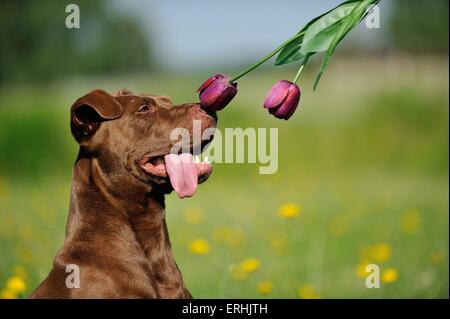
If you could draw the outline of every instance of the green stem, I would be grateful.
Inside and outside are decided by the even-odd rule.
[[[302,63],[293,81],[293,83],[297,83],[298,80],[303,69],[305,65],[305,63]]]
[[[229,82],[230,84],[253,70],[268,60],[280,51],[288,44],[293,40],[298,38],[304,35],[305,31],[302,32],[297,34],[292,37],[278,47],[273,51],[266,56],[261,59],[251,66],[232,78]]]

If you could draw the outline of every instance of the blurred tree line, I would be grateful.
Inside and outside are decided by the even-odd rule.
[[[60,77],[69,77],[74,75],[87,74],[91,75],[96,74],[144,71],[152,66],[148,40],[137,22],[131,16],[122,14],[115,11],[103,1],[96,0],[58,1],[54,0],[44,1],[7,0],[0,2],[0,84],[31,81],[46,81]],[[71,3],[76,3],[80,9],[80,29],[66,29],[65,19],[70,14],[65,12],[66,6]]]
[[[64,22],[68,14],[65,10],[66,6],[74,1],[64,0],[33,1],[21,0],[1,0],[0,5],[0,84],[17,82],[38,81],[43,82],[61,77],[68,77],[79,75],[91,75],[137,71],[144,72],[154,66],[149,42],[137,19],[125,12],[119,12],[104,0],[78,0],[74,2],[80,6],[81,29],[67,29]],[[448,52],[448,16],[449,4],[448,0],[391,0],[393,10],[387,36],[392,40],[391,46],[398,50],[417,52]]]
[[[449,44],[449,0],[394,0],[392,3],[394,10],[391,19],[390,28],[390,32],[392,39],[392,45],[397,49],[416,52],[448,52]]]

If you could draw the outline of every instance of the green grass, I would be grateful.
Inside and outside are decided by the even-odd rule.
[[[304,86],[300,108],[291,120],[284,122],[269,116],[260,106],[268,88],[279,78],[290,77],[290,73],[260,72],[239,81],[240,92],[231,105],[220,114],[219,127],[279,127],[279,171],[273,175],[258,175],[258,164],[216,164],[210,180],[198,188],[195,198],[179,201],[173,194],[167,197],[167,219],[175,257],[189,289],[196,298],[252,297],[299,298],[299,288],[309,284],[321,298],[413,298],[448,297],[448,190],[448,65],[446,60],[419,60],[413,73],[406,63],[397,62],[393,72],[384,61],[364,61],[364,67],[357,68],[363,61],[336,61],[315,94],[309,85]],[[25,267],[27,290],[19,296],[29,294],[49,271],[54,256],[63,240],[69,197],[71,170],[77,147],[70,135],[67,110],[72,102],[90,89],[98,87],[113,91],[123,86],[138,91],[170,95],[176,104],[194,100],[196,86],[206,75],[188,75],[113,79],[87,79],[36,87],[7,87],[0,90],[0,289],[4,288],[16,265]],[[399,276],[393,283],[382,283],[380,289],[367,289],[355,270],[365,260],[379,264],[382,271],[394,267]],[[260,267],[239,281],[235,277],[236,268],[248,257],[260,260]],[[193,255],[188,248],[189,243],[196,238],[206,239],[211,250],[205,255]],[[300,207],[300,214],[292,219],[281,218],[277,212],[284,203],[292,203]],[[390,253],[378,260],[363,253],[380,243],[390,248]],[[256,288],[261,281],[271,281],[274,289],[267,295],[260,294]],[[190,224],[185,216],[193,209],[204,218],[197,224]],[[306,73],[305,83],[310,83],[313,75]]]

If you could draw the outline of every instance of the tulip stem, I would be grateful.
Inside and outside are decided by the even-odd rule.
[[[229,82],[230,83],[234,82],[235,81],[253,70],[271,58],[280,51],[288,44],[293,40],[298,38],[304,35],[305,31],[298,33],[289,39],[278,47],[273,51],[266,56],[261,59],[251,66],[232,78]]]
[[[300,67],[293,81],[293,83],[297,83],[298,80],[303,69],[305,65],[305,63],[303,62]]]

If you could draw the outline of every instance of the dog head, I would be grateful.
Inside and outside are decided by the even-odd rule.
[[[185,104],[174,106],[168,97],[153,95],[137,95],[127,90],[123,89],[113,95],[101,90],[95,90],[76,100],[71,109],[71,131],[81,149],[80,154],[84,154],[95,161],[100,173],[108,188],[120,192],[130,193],[144,189],[148,192],[158,191],[168,193],[174,189],[180,197],[191,197],[197,185],[206,180],[213,170],[210,163],[193,161],[193,151],[201,152],[213,138],[213,134],[204,135],[205,130],[215,128],[217,120],[215,114],[210,114],[203,110],[199,104]],[[200,138],[197,142],[193,137],[196,126],[200,133]]]

